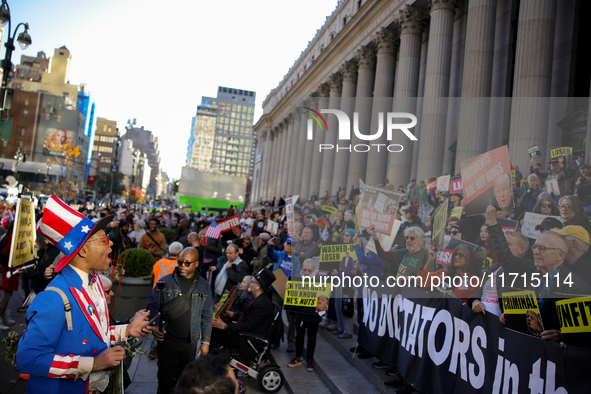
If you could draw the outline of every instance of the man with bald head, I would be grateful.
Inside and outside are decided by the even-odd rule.
[[[162,309],[163,313],[156,322],[156,329],[153,334],[158,341],[158,394],[170,393],[178,380],[185,366],[195,358],[197,342],[201,337],[201,344],[198,354],[203,355],[208,354],[211,335],[213,312],[213,305],[211,292],[208,282],[198,274],[199,254],[195,248],[187,247],[182,251],[177,260],[178,266],[173,273],[164,277],[159,283],[163,283],[165,287],[162,291]],[[157,285],[151,296],[147,309],[154,315],[160,311],[161,294]],[[163,320],[164,326],[160,331],[159,319]]]
[[[231,244],[227,247],[226,252],[227,262],[221,267],[220,271],[215,280],[215,292],[216,300],[223,295],[226,290],[228,291],[242,281],[244,276],[248,275],[248,267],[244,261],[239,257],[242,251],[236,244]]]

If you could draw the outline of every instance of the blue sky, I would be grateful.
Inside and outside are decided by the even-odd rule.
[[[153,131],[158,136],[163,169],[172,177],[178,177],[185,162],[191,119],[202,96],[215,96],[219,85],[255,91],[257,95],[255,122],[262,114],[261,103],[283,77],[336,6],[337,0],[213,1],[91,0],[8,0],[11,12],[13,30],[18,22],[29,22],[33,44],[23,52],[18,46],[11,59],[17,65],[22,54],[35,56],[39,50],[52,57],[54,49],[65,45],[72,53],[71,84],[85,83],[95,97],[98,116],[118,121],[119,130],[123,132],[127,119],[136,118],[137,124]],[[0,56],[4,59],[4,47]]]

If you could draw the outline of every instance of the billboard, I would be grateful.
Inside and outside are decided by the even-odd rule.
[[[61,148],[68,143],[70,147],[74,147],[75,143],[75,132],[70,130],[66,130],[54,128],[47,128],[45,137],[44,142],[44,148],[48,149],[50,153],[54,153],[61,152]]]

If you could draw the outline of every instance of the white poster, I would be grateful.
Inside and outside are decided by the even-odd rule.
[[[535,239],[539,238],[540,232],[536,230],[535,231],[535,227],[540,224],[545,218],[550,217],[556,218],[562,222],[562,218],[559,216],[548,216],[529,212],[525,212],[524,221],[523,225],[521,229],[522,234],[528,238]]]

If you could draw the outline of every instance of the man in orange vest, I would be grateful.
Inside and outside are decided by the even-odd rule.
[[[172,242],[168,248],[169,258],[164,257],[156,262],[153,267],[153,288],[155,287],[156,283],[167,275],[172,273],[178,265],[177,262],[178,257],[184,248],[180,242]],[[158,359],[157,344],[156,338],[154,338],[151,345],[151,349],[148,355],[150,359]]]

